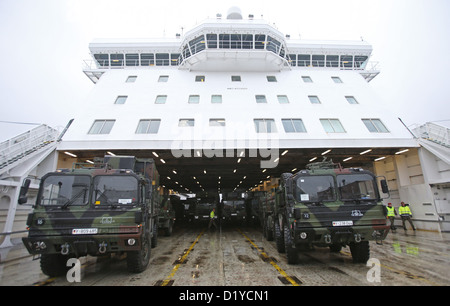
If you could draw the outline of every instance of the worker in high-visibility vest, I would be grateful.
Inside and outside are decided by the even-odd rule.
[[[397,216],[397,211],[395,209],[392,205],[392,203],[388,203],[387,210],[387,217],[390,221],[390,227],[393,232],[397,229],[396,228],[394,224],[395,218],[396,214]]]
[[[404,230],[407,230],[405,223],[405,221],[408,221],[412,227],[415,232],[416,229],[411,219],[412,215],[411,210],[410,211],[409,205],[406,205],[402,200],[401,205],[399,208],[399,213],[402,219],[402,222]]]
[[[208,229],[210,229],[212,224],[216,230],[217,228],[217,226],[215,222],[215,210],[214,207],[210,213],[210,221],[208,227]]]

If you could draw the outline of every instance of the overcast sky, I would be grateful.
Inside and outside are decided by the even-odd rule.
[[[294,0],[243,0],[239,1],[217,0],[164,1],[134,0],[0,0],[0,94],[0,142],[34,127],[35,122],[62,129],[73,115],[78,103],[84,100],[95,85],[82,73],[82,61],[90,58],[88,44],[95,38],[135,38],[174,37],[176,33],[185,32],[208,17],[213,18],[218,12],[225,16],[228,8],[237,4],[241,9],[245,19],[251,13],[257,18],[262,17],[272,23],[284,34],[290,34],[292,38],[339,40],[364,40],[372,44],[374,50],[371,60],[379,62],[380,74],[370,83],[387,106],[409,126],[434,121],[438,123],[449,125],[450,115],[450,0],[316,0],[312,1]]]

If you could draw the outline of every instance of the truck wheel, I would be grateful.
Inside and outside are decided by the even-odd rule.
[[[170,236],[172,235],[173,227],[173,222],[174,221],[170,220],[167,222],[169,223],[167,228],[165,230],[165,236]]]
[[[278,222],[274,222],[274,231],[277,248],[277,249],[279,253],[284,253],[285,251],[285,244],[283,234],[280,228],[280,226]]]
[[[367,241],[363,241],[359,243],[350,243],[350,249],[354,263],[367,263],[368,260],[370,256],[370,249],[369,242]]]
[[[143,238],[141,246],[141,250],[137,251],[131,251],[127,252],[127,268],[129,272],[134,273],[138,273],[143,272],[147,267],[149,262],[151,250],[149,235],[148,233],[143,236]]]
[[[42,272],[46,275],[50,277],[54,277],[61,276],[65,275],[69,269],[70,268],[66,266],[67,262],[67,260],[71,257],[59,254],[42,254],[40,260],[40,264]]]
[[[298,251],[297,249],[293,247],[293,242],[289,228],[285,224],[284,229],[284,240],[285,248],[288,264],[297,264],[298,262]]]

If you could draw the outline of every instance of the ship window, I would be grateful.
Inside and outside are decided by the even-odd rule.
[[[285,95],[277,95],[278,100],[280,104],[285,104],[289,103],[288,97]]]
[[[171,55],[170,53],[171,62],[171,66],[175,66],[179,65],[180,54],[178,53],[172,53]]]
[[[308,96],[309,99],[312,104],[321,104],[321,102],[318,97],[319,96]]]
[[[211,95],[211,103],[222,103],[222,95]]]
[[[242,48],[245,49],[252,49],[253,47],[253,35],[249,34],[243,34],[242,37]]]
[[[302,67],[306,67],[310,66],[311,56],[312,55],[306,54],[299,54],[297,59],[298,61],[298,66]]]
[[[99,65],[103,67],[108,66],[109,66],[109,54],[94,54],[94,57],[97,61]]]
[[[230,48],[230,34],[219,34],[219,48],[223,48],[227,49]]]
[[[372,133],[387,133],[389,132],[385,126],[381,121],[380,119],[362,119],[363,122],[366,126],[368,130]]]
[[[127,83],[134,83],[136,81],[137,77],[138,76],[128,76],[126,80]]]
[[[364,69],[367,63],[368,57],[369,56],[355,56],[354,59],[354,67],[356,68],[360,68]]]
[[[205,40],[203,35],[200,36],[190,41],[189,44],[192,54],[198,53],[199,52],[205,50]]]
[[[169,54],[167,53],[157,53],[156,56],[156,66],[169,66]]]
[[[230,37],[230,45],[231,49],[242,49],[242,45],[241,36],[243,35],[239,34],[231,34]]]
[[[127,96],[118,96],[115,101],[115,104],[125,104],[126,100],[127,100]]]
[[[89,134],[109,134],[115,122],[115,120],[95,120],[93,124],[88,133]]]
[[[112,66],[123,66],[124,54],[110,54],[111,67]]]
[[[256,34],[255,37],[255,49],[265,49],[265,44],[266,36],[264,35],[260,35]]]
[[[296,54],[288,54],[289,62],[289,63],[291,66],[295,66],[297,65]]]
[[[277,40],[269,36],[267,36],[267,50],[270,51],[271,51],[277,54],[279,53],[281,43]]]
[[[282,119],[282,123],[285,131],[287,133],[306,133],[306,129],[303,123],[302,119]]]
[[[355,97],[351,96],[345,96],[346,100],[350,103],[348,104],[359,104],[357,100],[356,101]]]
[[[255,95],[256,103],[267,103],[266,96],[264,95]]]
[[[339,56],[337,55],[327,55],[326,58],[326,67],[339,67]]]
[[[136,130],[136,134],[156,134],[158,133],[161,120],[159,119],[141,119],[138,124],[138,126]]]
[[[341,55],[340,62],[340,67],[348,68],[352,68],[353,66],[353,56],[351,55]]]
[[[181,127],[193,127],[195,122],[194,119],[179,119],[179,123],[178,126]]]
[[[217,34],[208,34],[206,35],[207,39],[207,47],[210,48],[215,48],[213,49],[217,48]]]
[[[126,64],[126,66],[139,66],[139,54],[125,54]]]
[[[169,76],[167,75],[162,75],[160,76],[159,77],[158,82],[168,82],[168,80]]]
[[[234,82],[241,82],[241,76],[231,76],[231,81]]]
[[[144,53],[140,55],[141,59],[141,66],[153,66],[154,64],[154,54],[150,53]]]
[[[225,126],[225,119],[221,118],[222,119],[210,119],[209,122],[209,126]]]
[[[343,83],[341,79],[339,78],[341,77],[331,77],[335,84],[336,83]]]
[[[302,76],[302,79],[304,83],[313,83],[313,82],[310,76]]]
[[[205,82],[205,76],[201,75],[195,77],[195,82]]]
[[[277,82],[277,80],[275,76],[266,76],[268,82]]]
[[[165,104],[167,99],[167,95],[158,95],[155,100],[155,104]]]
[[[256,132],[259,133],[276,133],[277,131],[274,119],[254,119],[254,123]]]
[[[188,101],[188,103],[193,104],[198,104],[200,100],[200,96],[198,95],[190,95]]]
[[[345,131],[342,125],[339,120],[340,119],[320,119],[320,121],[326,133],[345,133]]]
[[[324,67],[325,60],[325,56],[323,55],[312,55],[312,66],[315,67]]]
[[[183,58],[185,59],[191,56],[191,53],[187,44],[186,44],[183,49],[182,54]]]

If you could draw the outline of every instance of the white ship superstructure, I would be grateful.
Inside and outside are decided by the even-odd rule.
[[[421,146],[397,116],[385,108],[369,83],[379,72],[376,63],[371,62],[372,46],[366,41],[313,41],[290,38],[264,20],[256,19],[251,15],[244,19],[239,9],[234,8],[224,17],[206,20],[184,34],[173,38],[153,39],[96,39],[89,46],[93,59],[85,62],[84,72],[95,85],[87,100],[79,104],[79,112],[54,153],[58,168],[70,168],[73,162],[92,162],[94,158],[109,154],[154,157],[161,175],[161,183],[165,188],[187,193],[200,191],[247,190],[258,188],[285,172],[296,172],[312,161],[320,161],[325,157],[348,167],[362,167],[388,177],[392,201],[396,206],[400,201],[411,202],[416,219],[426,228],[439,229],[439,217],[422,163]],[[445,173],[441,183],[450,181]],[[420,203],[415,203],[420,192]],[[448,172],[448,164],[443,171]],[[444,209],[443,215],[450,213]]]

